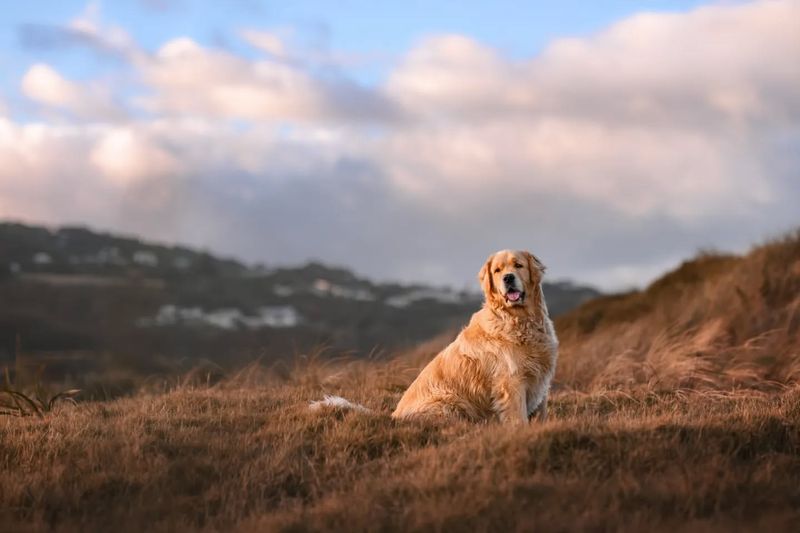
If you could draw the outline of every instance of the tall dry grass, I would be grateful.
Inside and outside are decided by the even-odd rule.
[[[119,531],[375,531],[620,530],[635,531],[760,529],[789,530],[800,518],[800,387],[769,393],[757,391],[610,391],[589,393],[561,390],[552,395],[549,421],[520,428],[456,421],[395,421],[388,416],[407,382],[405,362],[303,362],[283,375],[256,368],[209,387],[200,380],[160,392],[107,402],[61,405],[43,418],[0,418],[0,530]],[[327,393],[340,394],[369,406],[373,412],[310,411],[307,401]]]
[[[562,343],[557,378],[561,386],[584,391],[642,387],[655,390],[691,389],[730,389],[743,388],[770,390],[792,385],[800,381],[800,231],[757,248],[744,257],[706,253],[686,263],[655,282],[644,291],[602,298],[588,303],[558,320],[556,325]]]

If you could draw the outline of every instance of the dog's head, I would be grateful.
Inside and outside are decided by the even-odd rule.
[[[491,255],[479,273],[479,278],[487,303],[496,308],[515,309],[531,308],[535,304],[534,300],[539,298],[541,280],[545,270],[544,265],[531,252],[523,251],[502,250]]]

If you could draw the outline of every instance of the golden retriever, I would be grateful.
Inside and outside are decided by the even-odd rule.
[[[525,423],[535,414],[543,421],[547,415],[547,397],[556,366],[558,351],[558,341],[542,294],[541,281],[546,267],[532,254],[525,251],[504,250],[491,255],[481,269],[478,276],[485,296],[484,304],[452,343],[443,350],[425,367],[403,395],[392,416],[396,418],[433,415],[454,415],[476,420],[499,418],[502,422]]]
[[[541,421],[547,417],[547,397],[556,366],[558,351],[558,341],[543,297],[541,281],[546,267],[532,254],[525,251],[502,250],[490,256],[478,275],[485,297],[484,304],[458,336],[425,367],[404,393],[392,416],[399,419],[416,416],[459,416],[474,420],[498,419],[508,423],[524,423],[536,414]],[[324,400],[311,402],[311,408],[316,410],[325,406],[368,412],[367,408],[336,396],[326,396]]]

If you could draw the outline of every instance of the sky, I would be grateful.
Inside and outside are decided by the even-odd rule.
[[[800,224],[800,0],[601,2],[447,2],[117,0],[100,2],[30,0],[21,7],[0,11],[0,218],[47,225],[80,225],[198,247],[275,267],[315,260],[348,267],[371,278],[474,288],[477,271],[491,251],[506,248],[531,249],[547,266],[550,279],[571,279],[612,291],[641,286],[703,249],[743,252]]]

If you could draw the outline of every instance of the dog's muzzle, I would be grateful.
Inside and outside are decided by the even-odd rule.
[[[524,302],[525,292],[517,288],[517,277],[513,274],[508,274],[503,277],[503,281],[506,287],[505,296],[506,301],[515,304],[520,304]]]

